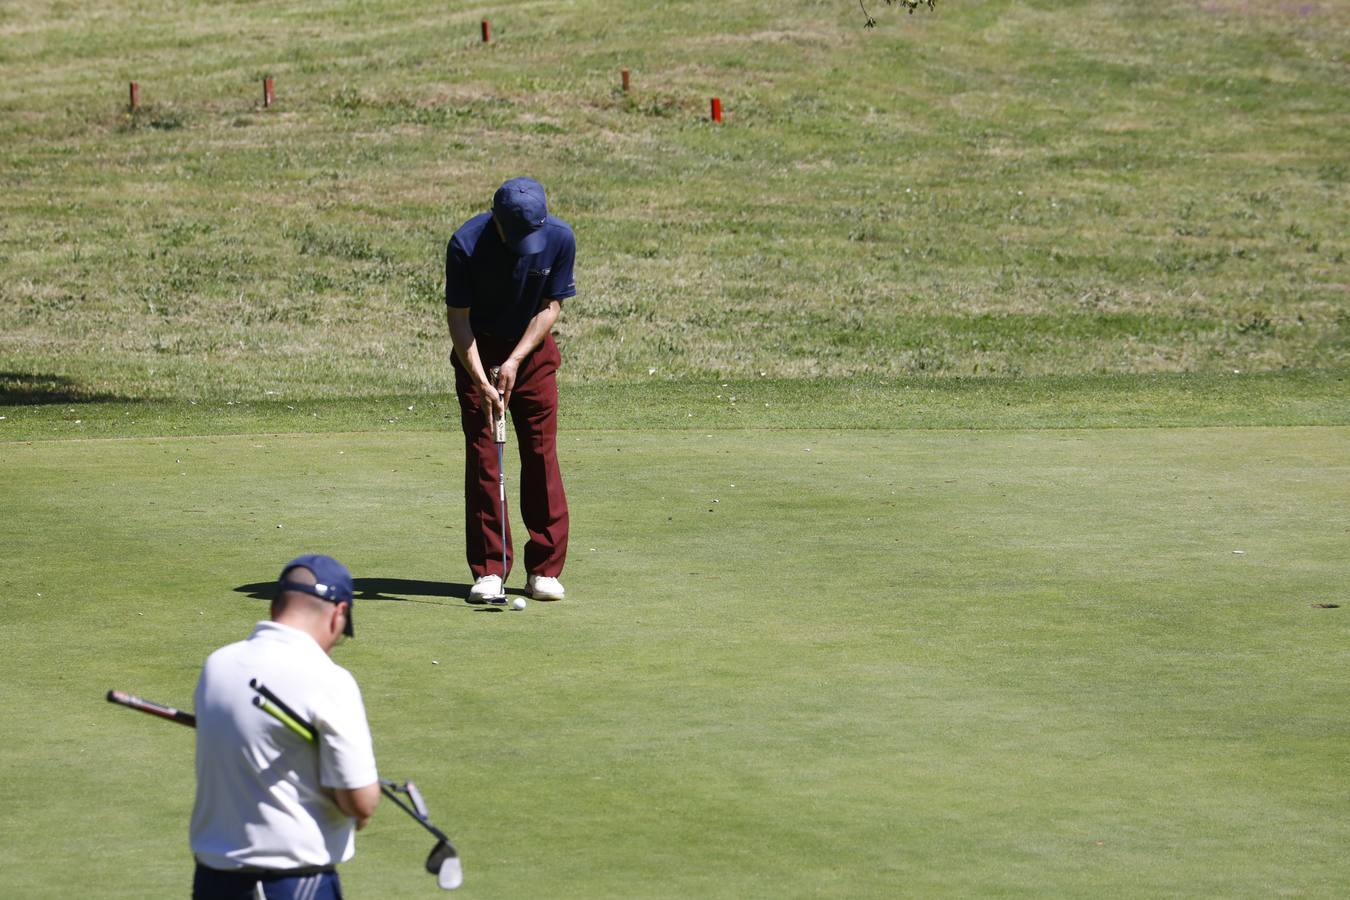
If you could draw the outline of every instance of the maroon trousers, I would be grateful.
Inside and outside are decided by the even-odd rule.
[[[569,518],[556,449],[558,399],[556,373],[562,359],[551,333],[521,364],[509,403],[509,417],[516,433],[520,467],[518,511],[529,535],[524,557],[527,574],[560,577],[565,562],[569,528]],[[515,562],[509,518],[507,528],[507,570],[503,573],[497,451],[477,387],[456,356],[452,358],[466,444],[465,470],[466,546],[468,565],[475,578],[492,573],[505,579]],[[478,351],[485,370],[501,364],[513,350],[516,342],[476,336]]]

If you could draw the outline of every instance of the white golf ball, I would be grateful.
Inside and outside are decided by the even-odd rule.
[[[521,610],[525,609],[527,604],[525,599],[521,597],[517,597],[512,602],[512,608],[516,610]]]

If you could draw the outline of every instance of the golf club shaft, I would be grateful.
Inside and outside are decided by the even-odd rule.
[[[502,553],[503,587],[507,576],[507,516],[504,474],[504,443],[498,443],[497,448],[499,475],[499,488],[500,520]]]
[[[298,723],[304,724],[312,733],[314,730],[311,724],[302,716],[287,704],[278,696],[256,678],[251,678],[249,684],[256,692]]]
[[[168,720],[195,729],[196,719],[194,714],[183,711],[116,690],[109,690],[106,696],[107,701]],[[312,726],[296,715],[288,714],[289,708],[281,709],[286,705],[278,704],[273,698],[255,697],[254,704],[271,715],[307,741],[311,743],[315,741],[315,734]]]
[[[503,590],[507,572],[507,518],[504,467],[504,451],[506,436],[505,408],[502,414],[494,417],[492,424],[498,459],[499,506],[502,554],[502,568]],[[490,372],[494,387],[499,389],[500,367],[493,367]]]
[[[195,715],[175,708],[160,704],[117,690],[108,690],[106,697],[107,701],[172,721],[186,726],[195,728],[196,722]]]
[[[427,820],[421,816],[409,805],[399,798],[395,789],[386,783],[381,782],[381,791],[388,799],[404,811],[430,833],[453,848],[453,844],[445,834]]]
[[[300,720],[289,715],[270,700],[260,697],[254,697],[253,702],[255,706],[272,716],[308,743],[316,743],[316,736],[312,727]]]
[[[253,698],[253,704],[273,717],[310,743],[316,741],[314,729],[273,693],[254,679],[249,684],[263,696]],[[194,715],[119,691],[110,690],[105,697],[108,701],[176,722],[195,729],[196,723]],[[414,811],[398,799],[388,783],[381,782],[382,792],[441,839],[449,840]]]

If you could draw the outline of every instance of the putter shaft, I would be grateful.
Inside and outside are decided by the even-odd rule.
[[[502,416],[492,416],[492,428],[497,451],[500,525],[500,533],[502,552],[502,572],[503,592],[498,598],[491,598],[493,602],[502,604],[506,602],[505,583],[507,575],[507,517],[504,468],[504,450],[506,438],[506,416],[504,410]],[[493,367],[490,372],[494,387],[499,389],[500,367]]]

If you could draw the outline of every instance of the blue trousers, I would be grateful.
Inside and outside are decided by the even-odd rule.
[[[283,872],[267,873],[217,870],[198,864],[194,874],[192,900],[342,900],[340,881],[336,870],[330,870],[300,875]]]

